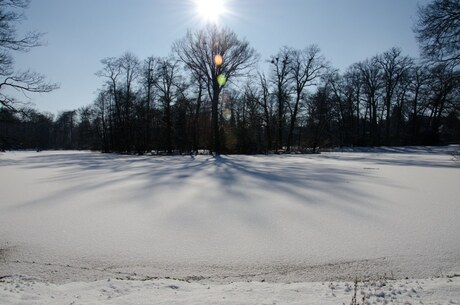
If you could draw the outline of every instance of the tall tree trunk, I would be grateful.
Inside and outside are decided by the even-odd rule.
[[[220,90],[219,83],[218,85],[217,82],[213,85],[212,106],[212,124],[213,152],[217,155],[219,155],[221,151],[220,150],[220,133],[219,128],[218,113],[218,109]]]
[[[194,115],[193,124],[192,136],[193,146],[193,150],[196,154],[198,151],[198,125],[200,110],[201,106],[202,90],[201,83],[199,86],[199,90],[198,94],[196,107]]]
[[[296,98],[296,102],[295,103],[293,112],[291,116],[289,132],[288,136],[287,147],[287,151],[290,151],[291,149],[292,142],[294,129],[296,121],[298,110],[299,105],[300,101],[300,95],[298,94]]]
[[[280,92],[281,88],[279,88],[278,97],[278,124],[277,129],[278,127],[277,142],[277,149],[282,149],[283,144],[282,140],[283,136],[283,125],[284,105],[284,98],[282,97],[282,93]]]
[[[172,129],[171,110],[171,102],[168,97],[168,99],[166,102],[165,112],[166,120],[166,143],[167,153],[170,154],[172,153]]]

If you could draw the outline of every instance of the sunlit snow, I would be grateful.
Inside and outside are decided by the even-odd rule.
[[[206,156],[189,157],[126,156],[88,152],[9,152],[0,154],[0,278],[0,299],[14,300],[10,290],[12,281],[20,281],[43,292],[40,283],[52,282],[58,285],[46,289],[70,290],[73,281],[77,290],[107,289],[106,278],[122,278],[120,292],[111,297],[132,295],[132,285],[143,285],[144,280],[154,280],[148,285],[166,287],[160,281],[168,277],[185,284],[181,287],[200,296],[208,284],[220,290],[233,289],[237,282],[264,281],[269,285],[252,283],[237,289],[253,289],[259,293],[266,289],[291,289],[281,284],[332,281],[352,281],[356,278],[426,279],[438,276],[446,283],[446,276],[460,275],[460,204],[460,164],[450,156],[459,146],[433,148],[386,148],[370,151],[325,152],[319,155],[225,156],[217,158]],[[460,296],[458,281],[453,281],[454,296]],[[130,278],[140,280],[135,283],[122,282]],[[85,283],[99,279],[95,287]],[[297,289],[313,289],[310,284]],[[169,293],[175,289],[167,288],[162,292]]]

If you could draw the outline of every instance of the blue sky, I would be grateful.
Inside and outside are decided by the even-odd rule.
[[[151,56],[165,56],[170,55],[172,43],[183,37],[188,29],[196,29],[202,25],[191,0],[33,0],[26,12],[27,20],[18,28],[22,31],[35,30],[46,33],[43,39],[46,45],[24,54],[16,54],[16,66],[21,69],[29,68],[45,74],[49,80],[61,83],[61,88],[52,93],[31,95],[31,101],[40,111],[48,111],[55,114],[59,111],[75,109],[92,103],[103,81],[94,75],[101,67],[100,60],[105,57],[118,56],[127,51],[131,51],[141,59]],[[343,71],[351,64],[387,50],[394,46],[401,47],[404,54],[418,57],[419,53],[412,29],[417,17],[417,4],[425,5],[429,0],[225,0],[231,13],[221,19],[220,24],[229,27],[237,33],[238,37],[247,39],[260,54],[263,61],[286,45],[296,48],[302,48],[316,43],[333,66]]]

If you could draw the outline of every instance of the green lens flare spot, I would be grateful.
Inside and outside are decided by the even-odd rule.
[[[226,76],[222,74],[220,74],[219,76],[218,74],[217,80],[218,84],[222,87],[226,84],[227,80]]]

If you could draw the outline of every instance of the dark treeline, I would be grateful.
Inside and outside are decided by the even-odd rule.
[[[228,153],[258,153],[277,150],[303,151],[325,146],[428,145],[458,142],[460,138],[459,74],[448,67],[439,65],[433,67],[417,64],[397,49],[392,49],[374,57],[352,65],[348,70],[341,74],[329,68],[315,46],[302,50],[284,48],[270,59],[271,71],[266,75],[256,72],[244,82],[229,85],[223,88],[218,104],[221,151]],[[5,108],[0,111],[0,132],[3,146],[22,148],[92,149],[106,151],[143,153],[152,151],[173,152],[186,152],[213,148],[211,132],[212,106],[206,86],[190,76],[175,58],[147,58],[142,62],[129,52],[120,57],[103,59],[103,69],[97,74],[107,79],[107,85],[102,88],[93,104],[76,110],[62,112],[55,117],[32,110],[15,113]]]
[[[317,46],[311,45],[301,50],[285,47],[263,62],[267,71],[257,70],[256,65],[260,60],[247,41],[238,39],[231,30],[210,26],[194,33],[190,32],[173,46],[173,55],[167,58],[151,57],[142,60],[128,51],[119,57],[109,57],[102,60],[97,75],[105,81],[93,104],[76,110],[62,112],[55,117],[32,109],[17,110],[11,107],[1,107],[0,112],[0,144],[3,148],[72,149],[92,149],[107,152],[140,153],[150,152],[169,153],[187,153],[203,150],[221,153],[263,153],[275,151],[314,152],[317,148],[339,146],[434,145],[460,142],[460,73],[458,69],[458,56],[446,60],[428,54],[424,61],[405,56],[399,48],[393,48],[353,64],[343,74],[332,68]],[[421,24],[416,32],[422,45],[427,41]],[[458,0],[440,1],[441,5],[450,1],[458,6]]]

